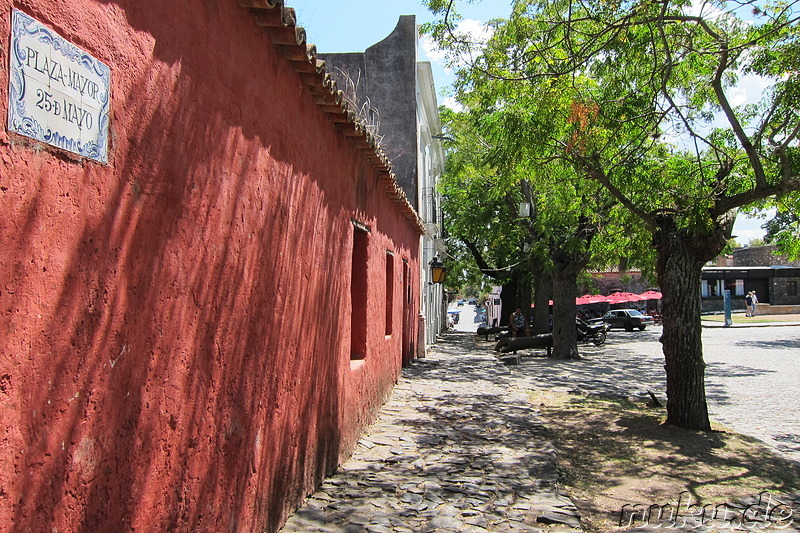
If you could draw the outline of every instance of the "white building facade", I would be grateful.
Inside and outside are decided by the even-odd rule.
[[[447,300],[444,285],[432,282],[430,265],[435,259],[444,260],[446,252],[442,227],[441,195],[438,189],[438,181],[444,171],[444,154],[440,137],[442,132],[432,71],[430,62],[417,62],[417,76],[418,170],[418,194],[419,202],[418,213],[426,228],[426,235],[421,238],[420,246],[421,282],[421,310],[425,326],[425,343],[419,343],[427,348],[446,327]]]

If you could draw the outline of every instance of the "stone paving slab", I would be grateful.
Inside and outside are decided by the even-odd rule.
[[[605,345],[580,344],[582,361],[562,361],[546,358],[543,350],[523,351],[520,365],[504,366],[495,359],[494,342],[478,338],[474,332],[458,331],[445,335],[427,359],[419,360],[403,372],[401,382],[350,460],[287,522],[284,532],[315,531],[359,532],[408,531],[578,531],[579,516],[559,484],[554,451],[539,417],[525,396],[536,389],[625,397],[646,403],[652,390],[664,402],[665,379],[659,326],[639,333],[613,331]],[[703,333],[709,407],[712,417],[742,432],[760,438],[790,459],[800,460],[800,436],[796,406],[790,403],[799,371],[800,327],[708,329]],[[549,524],[552,518],[562,519],[561,523]]]
[[[285,533],[306,532],[382,533],[387,532],[505,532],[580,531],[578,511],[559,484],[555,451],[538,416],[527,400],[529,385],[475,341],[474,335],[456,333],[446,335],[431,354],[403,371],[402,377],[378,418],[358,444],[354,454],[289,519],[281,531]]]

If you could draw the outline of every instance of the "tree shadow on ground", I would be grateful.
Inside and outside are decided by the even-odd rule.
[[[290,531],[314,531],[318,526],[344,531],[365,531],[380,528],[404,527],[414,531],[437,531],[479,527],[492,531],[511,521],[525,532],[536,525],[536,517],[529,502],[545,498],[553,505],[571,506],[568,499],[558,494],[558,474],[555,464],[555,451],[526,394],[508,368],[496,363],[466,344],[457,342],[455,346],[442,346],[448,354],[431,359],[418,360],[403,371],[403,379],[377,422],[362,439],[356,453],[287,524]]]
[[[756,347],[760,349],[771,349],[794,350],[800,350],[800,339],[775,339],[777,340],[760,341],[755,347],[752,343],[753,342],[743,341],[736,343],[736,345],[745,348],[752,349]]]
[[[800,487],[800,464],[781,458],[754,439],[733,433],[692,431],[661,424],[663,410],[648,410],[633,402],[575,395],[546,396],[543,392],[540,405],[544,422],[551,431],[562,459],[561,468],[567,484],[579,507],[589,530],[602,531],[612,530],[613,522],[625,505],[641,506],[665,505],[675,501],[683,494],[694,503],[723,503],[768,491],[778,494],[792,493]]]
[[[524,355],[522,365],[505,366],[494,357],[493,342],[483,341],[468,333],[448,333],[440,338],[429,358],[415,360],[406,370],[393,396],[353,457],[308,502],[287,531],[326,531],[325,527],[346,531],[391,530],[396,527],[419,531],[476,526],[499,531],[500,515],[509,511],[527,527],[536,527],[533,507],[525,511],[512,507],[524,497],[558,499],[560,482],[577,480],[569,495],[580,500],[581,513],[615,513],[627,502],[664,503],[684,490],[699,498],[710,487],[719,486],[740,497],[754,491],[794,487],[797,474],[755,440],[721,432],[693,432],[662,425],[663,411],[644,409],[642,399],[647,390],[663,391],[663,356],[651,346],[657,343],[658,330],[617,336],[601,347],[586,346],[583,360],[557,361],[537,354]],[[591,501],[580,489],[580,483],[608,482],[591,494],[608,493],[602,503]],[[535,395],[563,395],[569,400],[551,409]],[[569,471],[563,463],[556,469],[556,451],[582,468]],[[585,403],[603,404],[592,412],[579,410]],[[755,374],[744,367],[730,370],[736,374]],[[448,522],[434,522],[434,516],[448,515]]]

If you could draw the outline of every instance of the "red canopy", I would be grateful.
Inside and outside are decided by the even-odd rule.
[[[616,304],[629,302],[642,301],[646,299],[636,294],[627,292],[617,292],[609,295],[606,299],[607,303]]]
[[[654,300],[661,299],[662,297],[662,293],[658,291],[652,290],[650,290],[645,292],[638,295],[646,300]]]
[[[648,291],[640,295],[628,292],[617,292],[607,296],[586,294],[575,299],[576,305],[583,305],[599,303],[604,303],[617,304],[629,302],[640,301],[655,299],[659,299],[663,296],[657,291]],[[553,305],[553,301],[549,300],[549,305]]]
[[[587,294],[580,297],[576,298],[576,305],[582,305],[607,302],[608,300],[607,298],[601,295],[593,295]]]

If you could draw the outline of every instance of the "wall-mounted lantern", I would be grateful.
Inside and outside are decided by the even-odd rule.
[[[440,284],[444,282],[446,275],[446,268],[444,264],[440,261],[438,257],[434,257],[430,262],[431,272],[431,278],[433,283]]]

